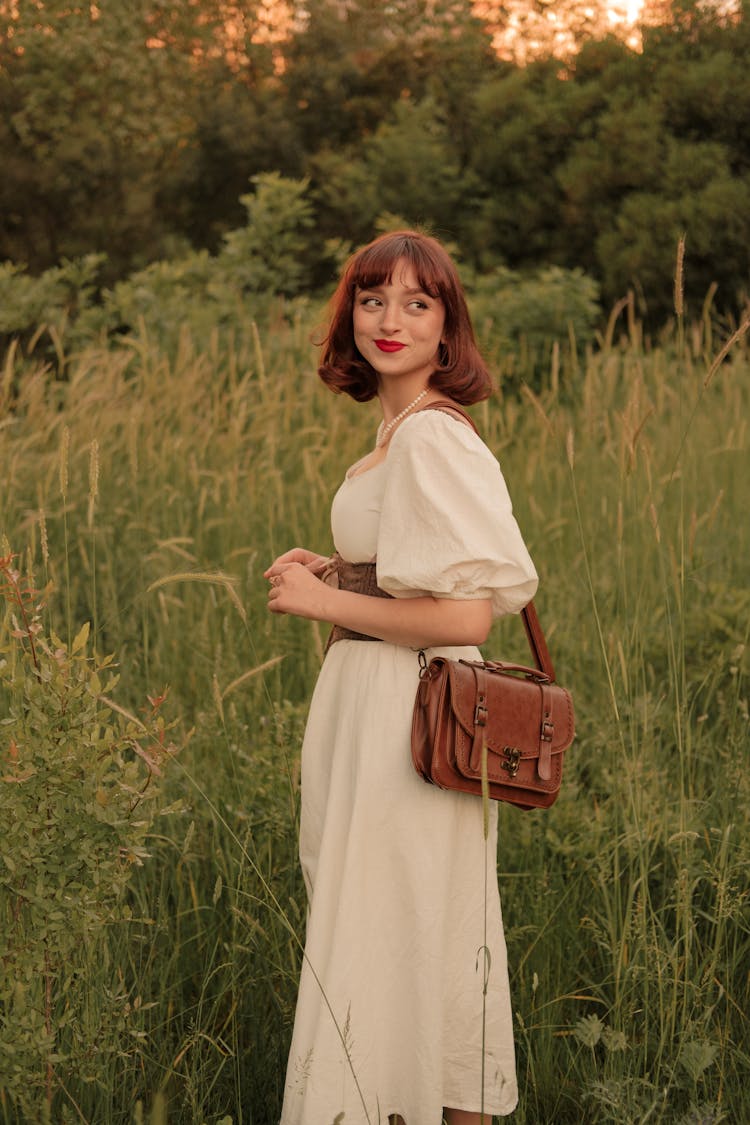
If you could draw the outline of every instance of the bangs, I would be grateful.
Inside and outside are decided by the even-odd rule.
[[[351,271],[348,281],[352,291],[359,289],[370,289],[391,283],[394,272],[400,262],[405,262],[414,269],[420,288],[433,299],[441,298],[444,302],[455,285],[456,281],[450,261],[440,245],[423,236],[416,238],[409,232],[395,232],[378,240],[357,255],[351,266]]]

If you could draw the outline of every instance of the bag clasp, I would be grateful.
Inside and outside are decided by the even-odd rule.
[[[509,746],[503,747],[503,754],[506,760],[501,762],[501,768],[507,771],[511,777],[515,777],[518,773],[521,756],[520,749]]]

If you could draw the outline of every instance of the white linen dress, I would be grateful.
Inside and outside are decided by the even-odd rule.
[[[440,1125],[443,1106],[479,1111],[482,1103],[483,981],[489,965],[484,1028],[484,1112],[508,1115],[518,1101],[506,954],[496,873],[497,809],[491,808],[489,840],[484,840],[481,799],[432,787],[417,775],[410,756],[411,715],[418,682],[417,651],[378,641],[342,640],[330,646],[314,692],[302,750],[301,862],[309,900],[305,950],[283,1104],[281,1125],[376,1125],[399,1113],[407,1125]],[[370,470],[346,478],[333,501],[332,526],[335,548],[349,562],[377,561],[378,585],[398,598],[430,594],[455,599],[491,598],[495,614],[519,611],[535,593],[538,578],[519,531],[499,465],[475,432],[455,417],[433,409],[406,418],[393,436],[386,459]],[[428,649],[425,654],[477,658],[476,647]]]

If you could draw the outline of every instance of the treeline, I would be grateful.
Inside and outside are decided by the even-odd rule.
[[[676,243],[685,231],[688,250],[685,290],[690,311],[696,315],[712,285],[718,306],[732,312],[743,299],[750,274],[750,5],[744,0],[735,19],[692,0],[674,0],[668,24],[643,29],[643,50],[637,53],[615,37],[584,41],[569,62],[541,58],[521,68],[496,57],[487,28],[472,15],[469,0],[396,0],[384,7],[357,0],[309,0],[280,41],[266,23],[267,4],[154,0],[74,6],[67,0],[17,0],[4,23],[0,45],[0,256],[40,272],[64,260],[100,252],[99,281],[108,285],[153,261],[222,247],[227,232],[242,226],[253,177],[272,171],[305,183],[313,211],[299,270],[314,287],[328,284],[337,254],[392,221],[426,224],[456,245],[468,268],[483,274],[501,266],[526,272],[546,264],[582,269],[599,282],[605,306],[634,288],[642,314],[659,319],[669,312]]]

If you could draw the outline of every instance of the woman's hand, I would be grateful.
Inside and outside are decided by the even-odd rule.
[[[327,564],[329,560],[321,556],[315,556],[306,563],[301,561],[284,561],[288,556],[300,553],[310,556],[311,552],[306,552],[296,549],[277,559],[265,575],[269,580],[268,608],[273,613],[289,614],[317,620],[327,620],[326,611],[327,594],[331,591],[313,572],[322,559],[323,564]]]
[[[303,548],[296,547],[279,556],[264,573],[264,577],[270,579],[280,572],[277,568],[289,563],[300,563],[313,573],[317,574],[323,571],[330,561],[329,556],[324,556]]]

